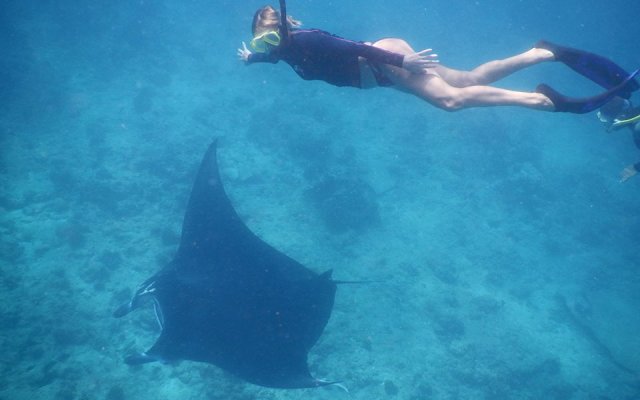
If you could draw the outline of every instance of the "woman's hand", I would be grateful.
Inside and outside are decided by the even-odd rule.
[[[248,49],[246,46],[245,42],[243,40],[242,44],[242,48],[238,48],[237,53],[239,59],[244,62],[248,62],[249,57],[252,53]]]
[[[620,182],[624,182],[626,181],[637,174],[638,172],[635,167],[636,166],[632,164],[624,168],[620,175]]]
[[[432,52],[432,49],[426,49],[419,52],[414,53],[405,55],[403,62],[403,68],[415,74],[422,74],[426,73],[428,68],[432,68],[435,64],[439,63],[438,56],[437,54],[428,54]]]

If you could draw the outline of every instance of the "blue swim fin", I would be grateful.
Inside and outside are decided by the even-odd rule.
[[[631,86],[638,84],[634,79],[640,72],[640,68],[629,75],[616,86],[611,88],[602,94],[586,98],[570,98],[561,94],[546,84],[539,84],[535,91],[545,95],[553,102],[556,112],[567,112],[580,114],[587,113],[599,108],[617,96],[621,96],[621,94],[629,92]]]
[[[535,48],[541,48],[551,51],[554,55],[556,60],[562,62],[570,68],[608,90],[620,85],[630,74],[621,67],[610,60],[602,56],[581,50],[557,45],[547,41],[541,40],[534,45]],[[624,90],[619,92],[618,96],[628,99],[634,91],[638,90],[640,86],[636,80],[631,80]]]

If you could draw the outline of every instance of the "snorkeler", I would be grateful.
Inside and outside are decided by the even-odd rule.
[[[365,89],[375,87],[391,87],[414,95],[441,109],[452,111],[473,107],[500,106],[517,106],[546,111],[585,113],[595,110],[616,96],[628,98],[632,92],[640,87],[634,78],[638,71],[630,74],[608,59],[588,52],[559,46],[543,41],[539,42],[531,49],[523,53],[501,60],[490,61],[470,71],[459,71],[442,66],[431,49],[415,52],[406,41],[398,38],[385,38],[372,43],[351,41],[317,29],[299,29],[301,23],[286,14],[285,0],[280,0],[280,12],[268,5],[256,11],[252,24],[253,39],[250,44],[254,51],[250,51],[244,42],[238,50],[238,57],[247,64],[262,62],[277,63],[280,59],[290,64],[299,76],[306,80],[322,80],[336,86],[350,86]],[[555,60],[562,62],[579,73],[604,87],[607,91],[597,96],[580,99],[566,97],[543,83],[533,92],[522,92],[496,88],[488,85],[524,68],[543,62]]]
[[[637,148],[640,149],[640,107],[634,107],[630,100],[620,97],[616,97],[600,109],[597,115],[601,122],[605,123],[609,132],[626,128],[631,129],[634,142]],[[624,182],[640,172],[640,162],[626,166],[622,171],[620,175],[620,182]]]

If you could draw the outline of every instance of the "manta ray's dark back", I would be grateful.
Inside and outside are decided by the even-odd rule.
[[[132,364],[163,360],[192,360],[214,364],[254,384],[280,388],[296,388],[320,386],[328,383],[313,378],[307,368],[307,354],[320,336],[329,319],[335,298],[336,284],[331,278],[331,270],[319,275],[270,246],[250,231],[236,213],[223,188],[217,164],[215,141],[207,151],[201,163],[191,194],[184,219],[180,246],[172,262],[141,285],[130,302],[120,307],[115,314],[118,318],[138,307],[146,297],[153,299],[161,330],[160,336],[149,351],[128,357],[127,362]]]

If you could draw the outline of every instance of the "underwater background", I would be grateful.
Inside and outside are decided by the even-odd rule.
[[[359,90],[300,80],[286,63],[244,66],[235,55],[242,40],[249,42],[252,15],[264,1],[145,0],[5,1],[0,12],[0,399],[106,399],[556,399],[623,400],[640,398],[640,177],[618,183],[621,168],[640,159],[628,130],[608,134],[594,115],[555,114],[506,107],[444,112],[408,95],[389,89]],[[118,321],[111,312],[131,295],[136,286],[168,262],[177,248],[184,210],[197,167],[210,141],[220,138],[219,160],[226,190],[243,220],[264,240],[318,273],[332,268],[337,280],[373,280],[379,283],[340,286],[331,320],[308,358],[313,376],[343,382],[350,395],[335,387],[306,390],[274,390],[247,384],[211,365],[183,362],[176,365],[151,364],[131,369],[122,362],[126,353],[150,347],[159,333],[149,307]],[[430,0],[350,1],[289,0],[288,12],[305,23],[357,41],[401,36],[418,49],[433,48],[444,65],[464,69],[524,51],[542,38],[608,56],[630,71],[640,66],[638,6],[637,0],[583,1]],[[531,91],[541,81],[578,98],[601,90],[559,63],[546,63],[515,74],[496,86]]]

